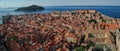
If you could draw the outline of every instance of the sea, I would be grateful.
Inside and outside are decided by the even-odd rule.
[[[9,15],[7,14],[11,15],[15,15],[26,14],[39,13],[43,14],[48,13],[55,11],[62,11],[60,12],[65,11],[79,10],[87,10],[91,9],[92,10],[96,10],[107,16],[115,18],[120,18],[120,6],[42,6],[46,9],[44,11],[30,12],[25,12],[13,11],[19,7],[14,7],[4,8],[0,8],[0,24],[2,24],[2,18],[1,20],[2,16]]]

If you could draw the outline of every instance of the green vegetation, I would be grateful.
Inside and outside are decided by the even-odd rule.
[[[90,43],[86,46],[91,47],[89,46],[94,46],[95,44]]]
[[[104,47],[107,51],[111,51],[109,50],[111,49],[104,44],[96,44],[94,50],[96,50],[103,51],[104,49]]]
[[[92,42],[88,42],[86,48],[87,49],[91,48],[89,47],[94,47],[96,45]]]
[[[103,48],[104,44],[96,44],[95,47],[98,48]]]
[[[15,11],[19,11],[28,12],[41,11],[45,10],[44,9],[43,7],[35,5],[31,5],[33,6],[26,7],[22,7],[15,10]]]
[[[13,41],[13,40],[16,41],[18,40],[17,36],[13,36],[5,39],[6,42]]]
[[[88,21],[91,25],[92,22],[96,24],[98,22],[94,19],[92,19]]]
[[[77,47],[76,50],[77,51],[85,51],[85,47],[83,46],[79,46],[81,47]]]

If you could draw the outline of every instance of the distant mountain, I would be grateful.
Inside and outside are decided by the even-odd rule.
[[[14,11],[17,11],[28,12],[41,11],[45,10],[44,7],[43,7],[36,5],[30,5],[32,6],[18,8]]]

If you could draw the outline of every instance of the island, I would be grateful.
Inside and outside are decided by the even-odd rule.
[[[43,11],[44,9],[45,8],[37,5],[30,5],[32,6],[25,7],[17,8],[15,11],[28,12],[32,12],[39,11]]]

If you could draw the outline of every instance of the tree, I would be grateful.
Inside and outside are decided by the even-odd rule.
[[[92,22],[96,24],[98,22],[94,19],[92,19],[88,21],[91,25]]]
[[[16,36],[11,36],[13,37],[6,38],[5,42],[6,40],[6,42],[13,41],[17,41],[18,39],[18,37]]]
[[[79,46],[81,47],[77,47],[76,50],[77,51],[85,51],[85,47],[83,46]]]

